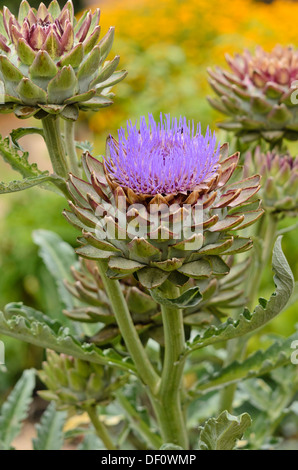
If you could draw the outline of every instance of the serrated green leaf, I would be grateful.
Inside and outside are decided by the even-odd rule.
[[[64,440],[63,428],[67,417],[67,413],[63,411],[57,411],[54,401],[48,407],[44,413],[39,424],[36,427],[37,437],[33,439],[33,444],[34,450],[61,450]]]
[[[6,446],[10,446],[13,440],[20,432],[23,420],[25,420],[28,414],[30,404],[32,400],[32,395],[35,384],[35,370],[26,370],[5,402],[2,407],[0,415],[0,439],[4,444]]]
[[[16,149],[21,151],[23,152],[24,150],[20,145],[18,141],[23,137],[29,135],[34,134],[38,134],[44,137],[44,134],[43,129],[35,127],[23,127],[25,128],[19,127],[21,128],[14,129],[10,134],[12,144]]]
[[[209,419],[200,430],[199,450],[234,450],[239,439],[241,439],[245,431],[250,427],[252,422],[250,416],[246,413],[245,413],[238,417],[232,415],[225,411],[216,419],[214,418]]]
[[[218,327],[213,326],[209,328],[203,333],[195,338],[193,342],[188,345],[189,347],[187,354],[194,350],[199,349],[208,345],[242,336],[255,330],[263,326],[277,316],[286,306],[290,298],[294,288],[294,280],[293,275],[286,259],[283,253],[281,245],[281,237],[278,237],[274,247],[272,260],[273,270],[275,272],[274,281],[276,286],[276,290],[265,305],[263,300],[254,310],[251,314],[248,309],[244,310],[237,320],[230,319]]]
[[[52,175],[48,175],[44,174],[46,175],[41,175],[29,178],[25,178],[22,180],[16,181],[12,181],[8,183],[0,183],[0,194],[4,194],[9,193],[16,192],[28,189],[35,186],[42,185],[46,183],[52,183],[56,185],[59,183],[63,183],[63,180],[59,177]]]
[[[25,152],[20,155],[17,150],[17,149],[12,146],[8,137],[4,139],[0,138],[0,153],[6,163],[10,165],[12,169],[20,173],[24,177],[26,178],[40,175],[45,173],[38,169],[36,164],[30,164],[28,161],[28,154],[29,153]]]
[[[206,393],[215,390],[219,389],[227,385],[235,383],[248,378],[257,377],[266,374],[279,367],[290,364],[293,350],[291,346],[293,342],[298,340],[298,332],[285,340],[281,339],[276,341],[265,351],[258,351],[254,353],[242,362],[236,361],[232,363],[218,372],[202,380],[195,390],[194,394]]]
[[[43,315],[43,321],[37,320],[34,309],[29,309],[21,303],[17,304],[10,304],[5,307],[4,312],[0,312],[0,332],[5,335],[30,343],[45,349],[51,349],[55,351],[87,361],[103,365],[114,366],[135,374],[134,366],[129,361],[123,361],[122,357],[113,351],[107,350],[103,351],[92,344],[79,342],[75,337],[70,334],[69,329],[64,327],[57,322],[53,323],[51,319]]]

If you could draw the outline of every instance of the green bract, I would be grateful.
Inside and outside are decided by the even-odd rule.
[[[70,406],[81,409],[85,406],[98,404],[107,405],[112,399],[112,393],[118,388],[122,386],[125,380],[125,375],[117,379],[113,379],[111,370],[99,365],[64,355],[59,355],[53,351],[48,350],[47,353],[47,360],[43,364],[42,369],[39,373],[39,377],[45,384],[49,390],[40,392],[40,394],[45,400],[55,401],[60,409],[66,408]]]
[[[110,28],[106,35],[99,41],[100,31],[99,21],[100,13],[98,8],[94,14],[87,10],[78,21],[74,18],[73,3],[69,0],[61,11],[57,0],[52,0],[48,10],[42,2],[37,11],[29,6],[28,1],[22,0],[17,19],[5,6],[0,19],[0,77],[4,85],[4,103],[0,105],[0,112],[4,113],[13,111],[20,118],[27,118],[34,115],[40,119],[49,114],[59,114],[66,119],[77,120],[79,110],[97,110],[112,104],[109,88],[117,83],[125,77],[126,71],[115,72],[119,62],[119,55],[109,62],[104,62],[111,49],[114,35],[114,28]]]
[[[245,158],[245,170],[247,174],[257,169],[262,177],[261,195],[263,207],[270,212],[286,212],[290,215],[297,216],[298,208],[298,158],[292,157],[289,153],[283,154],[276,152],[271,152],[263,153],[259,147],[254,153],[249,152]]]
[[[246,142],[253,141],[262,138],[269,142],[275,143],[285,138],[292,140],[297,140],[298,122],[297,93],[297,83],[298,75],[297,71],[298,55],[297,48],[277,46],[270,52],[266,52],[259,46],[254,54],[247,51],[234,57],[226,56],[230,70],[225,70],[218,67],[214,70],[209,70],[210,84],[218,97],[209,99],[210,104],[215,108],[229,117],[229,119],[219,124],[220,127],[229,131],[233,131]]]

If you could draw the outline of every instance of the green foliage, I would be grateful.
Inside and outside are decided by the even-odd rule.
[[[168,298],[164,297],[164,296],[161,290],[157,288],[150,291],[151,295],[155,301],[161,304],[169,307],[188,308],[196,306],[202,299],[202,296],[198,287],[193,287],[184,292],[182,295],[177,298],[173,299]]]
[[[28,160],[28,152],[19,152],[15,145],[11,144],[10,140],[8,137],[4,139],[0,138],[0,154],[6,163],[10,165],[12,169],[18,172],[25,178],[35,177],[44,174],[48,174],[47,172],[43,172],[39,170],[36,163],[30,164]]]
[[[33,187],[34,186],[42,185],[46,183],[50,183],[59,184],[61,181],[63,185],[63,180],[57,176],[44,174],[42,175],[26,178],[22,180],[18,181],[12,181],[7,184],[3,183],[0,183],[0,194],[10,193],[15,192],[22,191]]]
[[[276,436],[278,429],[286,418],[295,416],[296,411],[296,407],[294,399],[298,391],[298,382],[297,367],[290,365],[286,367],[276,369],[269,375],[261,379],[250,379],[243,382],[240,386],[239,400],[241,401],[241,409],[249,407],[254,422],[246,435],[248,442],[247,449],[272,449],[278,447],[279,441]]]
[[[124,362],[119,354],[109,350],[102,351],[92,344],[82,343],[70,334],[69,329],[64,327],[57,321],[52,320],[41,313],[23,305],[22,303],[9,304],[5,307],[4,312],[0,312],[0,332],[6,335],[35,345],[44,348],[51,349],[84,360],[103,365],[110,365],[134,373],[134,366],[128,362]]]
[[[222,388],[227,385],[239,382],[248,378],[256,377],[264,375],[270,372],[271,370],[290,364],[291,359],[291,355],[293,352],[292,343],[298,340],[298,332],[286,339],[279,338],[265,351],[258,350],[246,359],[242,361],[234,361],[228,366],[213,374],[202,379],[196,388],[194,394],[201,393],[205,393]]]
[[[34,450],[61,450],[64,442],[64,438],[63,429],[66,419],[68,413],[61,411],[57,411],[56,408],[55,403],[52,402],[44,413],[39,424],[36,427],[37,433],[37,437],[33,441]]]
[[[1,447],[4,448],[9,449],[14,439],[19,433],[21,429],[22,421],[27,418],[30,404],[32,400],[32,393],[35,386],[35,370],[26,370],[6,401],[2,406],[0,417],[0,439]]]
[[[66,280],[71,281],[71,266],[75,265],[77,261],[73,248],[59,237],[56,233],[44,230],[37,230],[33,232],[33,240],[39,247],[39,254],[43,260],[49,272],[52,276],[56,283],[59,296],[64,308],[71,309],[75,306],[75,298],[69,293],[64,284]]]
[[[294,278],[288,263],[283,253],[281,246],[281,237],[279,237],[274,246],[272,262],[273,270],[275,272],[274,281],[276,286],[276,290],[272,295],[268,301],[260,297],[259,304],[252,313],[246,308],[237,320],[229,320],[218,327],[213,326],[209,328],[203,333],[197,336],[192,343],[189,344],[189,352],[219,342],[224,341],[243,336],[256,330],[265,325],[280,313],[285,307],[292,294],[294,287]]]
[[[169,443],[165,443],[167,444],[163,444],[160,448],[160,450],[166,451],[177,450],[175,451],[184,450],[182,447]]]
[[[252,422],[250,416],[246,413],[245,413],[238,417],[229,414],[228,412],[224,411],[217,419],[213,418],[209,419],[204,426],[200,428],[200,433],[199,450],[233,450],[236,446],[238,440],[241,439],[245,431],[250,427]]]

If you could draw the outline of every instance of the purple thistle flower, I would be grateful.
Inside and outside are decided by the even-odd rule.
[[[212,178],[218,169],[220,147],[216,140],[215,134],[207,127],[206,135],[202,135],[200,125],[195,129],[194,122],[187,122],[186,118],[172,119],[167,115],[163,118],[162,113],[158,124],[154,119],[150,113],[148,125],[144,116],[140,118],[140,129],[137,128],[137,122],[133,125],[131,121],[127,121],[127,129],[122,128],[118,130],[119,144],[112,138],[108,139],[108,146],[109,154],[106,160],[107,171],[113,179],[122,186],[126,186],[138,194],[173,194],[192,191]]]

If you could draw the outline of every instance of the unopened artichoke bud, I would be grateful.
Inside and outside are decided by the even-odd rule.
[[[297,215],[298,211],[298,159],[288,154],[280,154],[276,152],[271,152],[263,153],[258,146],[254,153],[248,152],[245,158],[245,172],[247,175],[251,172],[258,170],[262,177],[262,184],[260,192],[263,207],[268,211],[279,213],[285,212],[289,215]]]
[[[47,350],[47,359],[42,365],[42,370],[38,373],[41,380],[46,386],[47,390],[39,392],[41,397],[46,400],[55,401],[60,409],[65,409],[73,407],[81,411],[85,406],[99,404],[105,405],[113,400],[113,391],[122,386],[127,377],[122,376],[115,379],[112,375],[111,371],[100,365],[91,363],[65,355],[60,355],[55,352]]]
[[[0,16],[0,78],[4,85],[4,103],[0,105],[0,112],[4,113],[13,111],[19,119],[34,116],[42,118],[50,114],[60,114],[64,119],[77,120],[79,110],[97,110],[112,104],[109,88],[124,78],[126,71],[115,72],[119,61],[119,55],[111,61],[105,62],[113,44],[114,28],[110,28],[106,35],[100,41],[99,8],[93,14],[87,10],[78,21],[74,18],[73,3],[69,0],[61,11],[57,0],[53,0],[47,9],[42,2],[37,10],[31,7],[27,1],[23,0],[20,6],[18,16],[14,16],[6,6]]]
[[[219,124],[221,128],[234,132],[248,142],[263,138],[267,141],[273,143],[279,142],[284,138],[297,141],[298,135],[298,109],[297,105],[298,73],[298,50],[292,47],[283,47],[278,45],[270,52],[266,52],[259,46],[253,55],[247,50],[242,54],[237,54],[233,57],[229,56],[225,57],[231,70],[225,70],[218,67],[214,70],[209,70],[210,83],[218,98],[209,98],[210,105],[231,118]]]
[[[204,136],[199,127],[195,128],[183,118],[171,120],[169,116],[157,123],[150,114],[148,125],[143,117],[138,128],[129,121],[126,134],[125,129],[119,129],[119,142],[110,137],[107,144],[107,155],[101,162],[87,153],[83,157],[83,163],[88,183],[70,174],[69,189],[73,199],[70,203],[71,211],[66,211],[65,215],[69,222],[82,231],[81,246],[76,253],[88,259],[101,259],[107,263],[107,275],[114,280],[133,274],[143,286],[149,289],[156,288],[168,280],[177,285],[183,285],[189,278],[203,279],[226,275],[230,269],[221,256],[247,251],[253,245],[250,239],[241,237],[234,232],[250,225],[260,218],[263,212],[255,196],[260,187],[260,177],[256,175],[242,180],[239,167],[235,173],[240,153],[229,156],[227,143],[220,147],[209,128]]]

